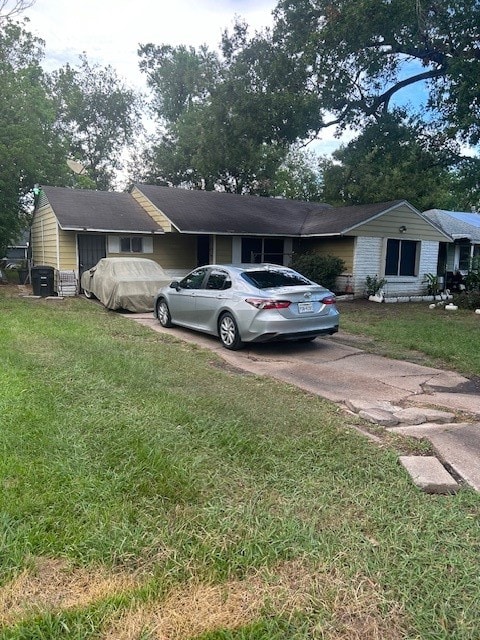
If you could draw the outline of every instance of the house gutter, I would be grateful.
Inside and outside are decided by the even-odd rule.
[[[109,233],[117,234],[119,233],[144,235],[149,234],[158,235],[162,235],[165,233],[162,229],[154,230],[144,230],[120,229],[114,229],[110,228],[106,229],[85,227],[75,226],[61,226],[61,229],[65,231],[86,232]]]

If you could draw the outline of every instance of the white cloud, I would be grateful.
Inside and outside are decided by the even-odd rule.
[[[199,46],[206,43],[211,49],[218,49],[224,29],[232,29],[236,15],[244,20],[250,27],[251,34],[273,24],[272,12],[278,0],[101,0],[36,0],[35,4],[25,14],[30,20],[28,29],[46,41],[44,66],[48,72],[69,63],[75,66],[79,61],[79,55],[85,52],[90,64],[110,65],[129,86],[146,90],[145,78],[138,68],[139,59],[137,53],[139,45],[148,43]],[[309,145],[310,149],[320,155],[329,154],[340,145],[332,128],[321,132],[320,140]]]
[[[90,62],[111,66],[132,85],[145,85],[138,67],[138,46],[145,43],[200,46],[205,43],[213,49],[218,47],[223,31],[232,27],[236,14],[244,19],[255,30],[272,25],[271,12],[276,4],[275,0],[106,0],[101,2],[97,0],[37,0],[32,8],[25,13],[30,20],[29,29],[46,41],[46,69],[51,70],[68,62],[77,64],[79,55],[85,52]]]

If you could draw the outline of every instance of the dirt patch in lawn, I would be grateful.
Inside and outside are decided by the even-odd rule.
[[[100,599],[136,587],[135,579],[124,574],[111,574],[106,569],[98,568],[92,570],[71,567],[67,562],[59,559],[45,558],[36,558],[31,568],[25,570],[13,580],[0,588],[0,626],[10,625],[29,616],[46,612],[86,606]]]
[[[274,573],[260,572],[244,580],[232,581],[219,585],[192,584],[174,591],[163,601],[140,607],[125,614],[102,636],[102,640],[139,640],[142,636],[154,640],[184,640],[217,630],[232,630],[244,627],[262,618],[283,617],[288,619],[296,613],[305,614],[310,621],[312,637],[327,637],[333,640],[398,639],[405,637],[404,618],[399,607],[391,607],[387,616],[384,612],[382,596],[377,586],[367,578],[358,578],[350,584],[336,572],[321,571],[313,574],[297,562],[290,562],[276,568]]]
[[[399,606],[386,603],[379,587],[370,579],[360,576],[348,579],[336,571],[324,569],[313,572],[296,560],[269,570],[259,571],[242,580],[234,580],[218,585],[193,582],[172,590],[164,599],[135,606],[120,615],[103,634],[102,640],[139,640],[144,637],[154,640],[183,640],[217,630],[235,630],[262,619],[281,617],[288,619],[296,613],[305,615],[311,627],[312,637],[324,637],[332,640],[397,639],[405,637],[405,618]],[[111,574],[105,569],[72,568],[66,561],[47,558],[37,558],[28,569],[0,589],[0,627],[12,625],[35,615],[60,612],[65,609],[86,607],[107,597],[121,594],[142,586],[139,580],[125,574]]]

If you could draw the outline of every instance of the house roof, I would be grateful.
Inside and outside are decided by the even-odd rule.
[[[52,207],[61,228],[65,230],[108,231],[135,233],[164,233],[159,226],[134,199],[129,193],[109,192],[44,186],[37,206],[42,206],[48,202]]]
[[[327,209],[331,209],[330,205],[317,203],[227,193],[223,192],[194,190],[139,184],[134,186],[158,209],[163,213],[181,233],[258,234],[295,236],[299,234],[304,223],[312,213]]]
[[[280,198],[272,198],[140,184],[135,184],[135,188],[169,219],[173,226],[181,233],[203,234],[289,236],[293,237],[346,235],[356,228],[384,214],[401,207],[407,207],[432,226],[437,226],[435,222],[423,216],[407,202],[403,200],[364,205],[337,207],[322,203],[297,201]],[[136,200],[131,193],[108,192],[44,186],[37,207],[50,204],[63,230],[140,233],[164,233],[159,225]]]
[[[459,212],[436,209],[432,209],[423,213],[424,216],[438,226],[445,232],[454,239],[459,239],[464,238],[468,239],[474,243],[480,243],[480,214],[473,212]]]
[[[300,236],[341,235],[400,205],[406,205],[420,215],[413,207],[403,200],[365,205],[337,207],[322,203],[297,201],[285,199],[232,194],[228,193],[185,189],[141,184],[136,184],[135,187],[158,209],[163,213],[180,232],[192,233],[245,234]]]

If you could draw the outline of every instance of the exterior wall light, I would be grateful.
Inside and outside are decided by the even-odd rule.
[[[407,227],[404,225],[403,225],[399,227],[399,232],[401,233],[405,233],[407,231]]]

